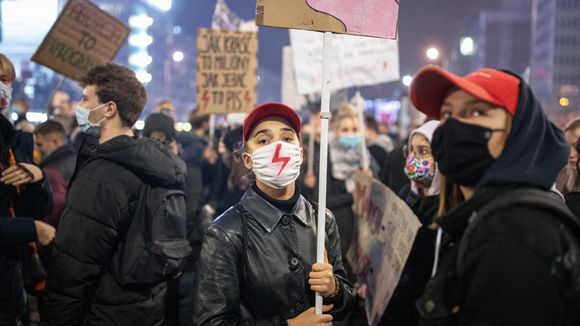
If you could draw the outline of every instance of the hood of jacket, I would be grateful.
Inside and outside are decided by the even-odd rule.
[[[120,165],[128,169],[134,173],[146,183],[153,186],[180,189],[185,186],[186,172],[186,165],[182,160],[173,154],[165,147],[156,141],[148,138],[144,138],[136,140],[127,136],[119,136],[103,144],[96,146],[94,150],[96,157],[100,157]]]
[[[190,164],[197,165],[201,164],[203,157],[203,152],[206,146],[204,140],[194,134],[190,133],[181,133],[176,136],[177,142],[182,146],[181,156],[186,163]]]
[[[559,173],[566,164],[569,153],[569,146],[566,142],[564,134],[561,130],[548,120],[540,104],[533,94],[530,88],[519,76],[520,80],[520,92],[517,106],[510,133],[506,141],[505,147],[501,155],[486,171],[477,185],[476,189],[492,186],[515,185],[525,185],[542,188],[546,190],[550,189]]]

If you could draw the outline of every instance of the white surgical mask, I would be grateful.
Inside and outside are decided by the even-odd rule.
[[[75,114],[78,123],[83,133],[92,133],[93,131],[97,131],[101,124],[107,117],[103,117],[99,122],[95,123],[90,122],[89,117],[90,113],[103,107],[109,103],[104,103],[92,109],[88,109],[80,106],[81,105],[77,106]]]
[[[274,189],[281,189],[293,183],[298,177],[300,173],[300,167],[302,163],[301,147],[282,141],[278,141],[259,148],[251,154],[253,165],[253,171],[258,179]]]
[[[3,110],[9,107],[12,97],[12,87],[4,82],[0,82],[0,110]]]

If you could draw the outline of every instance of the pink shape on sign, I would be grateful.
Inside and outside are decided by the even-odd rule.
[[[397,0],[306,0],[309,6],[316,10],[333,16],[342,21],[346,28],[348,34],[358,34],[374,36],[384,38],[392,38],[396,37],[396,30],[399,4]]]

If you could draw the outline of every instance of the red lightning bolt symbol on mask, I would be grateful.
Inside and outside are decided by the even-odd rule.
[[[278,174],[277,175],[279,176],[290,160],[290,157],[282,157],[281,158],[280,153],[282,146],[282,144],[277,144],[276,150],[272,160],[272,163],[283,163],[282,167],[280,169]]]
[[[203,103],[203,108],[206,108],[207,105],[209,100],[208,91],[209,90],[205,90],[203,93],[202,98],[202,100],[204,104]]]

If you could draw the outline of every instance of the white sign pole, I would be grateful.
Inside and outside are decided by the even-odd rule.
[[[323,55],[322,83],[321,104],[321,130],[319,175],[318,217],[317,230],[317,263],[324,263],[324,253],[326,209],[327,168],[328,144],[328,134],[330,114],[331,67],[332,39],[332,32],[324,32]],[[315,304],[315,313],[321,315],[322,313],[323,297],[318,293],[316,293]]]
[[[215,114],[210,114],[209,121],[209,141],[208,143],[209,147],[213,147],[214,145],[215,127]]]
[[[361,96],[360,91],[357,91],[354,97],[353,101],[356,108],[358,112],[359,120],[359,132],[361,139],[361,150],[362,166],[363,170],[369,169],[370,164],[369,159],[366,142],[366,128],[364,110],[365,112],[364,98]]]

